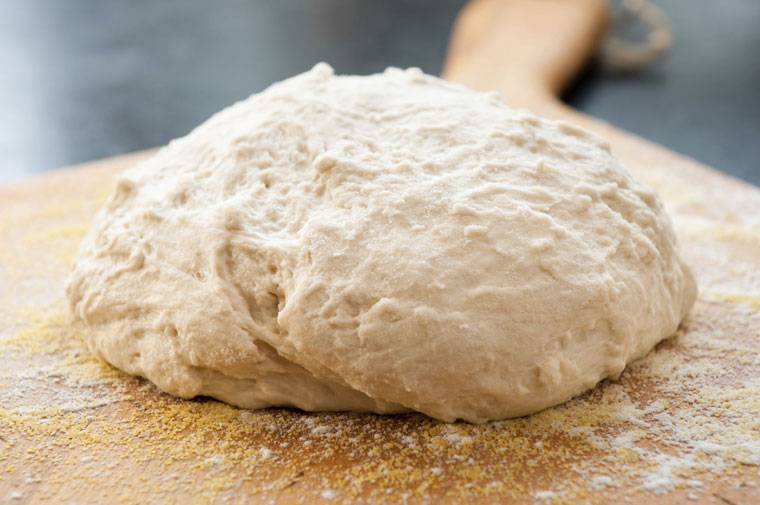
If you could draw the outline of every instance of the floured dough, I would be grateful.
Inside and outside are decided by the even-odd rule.
[[[83,336],[94,353],[126,372],[147,377],[164,391],[187,398],[205,394],[242,407],[293,406],[307,410],[351,410],[387,413],[415,410],[446,421],[460,419],[476,422],[528,414],[565,401],[620,371],[674,331],[695,300],[696,280],[679,256],[674,231],[654,191],[636,182],[612,155],[606,141],[571,124],[543,119],[507,107],[495,94],[484,94],[411,70],[390,69],[373,76],[335,76],[329,66],[322,64],[218,113],[187,136],[171,143],[150,160],[122,174],[83,244],[67,288],[74,331]]]

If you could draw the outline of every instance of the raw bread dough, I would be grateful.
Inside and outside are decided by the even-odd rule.
[[[124,371],[148,378],[164,391],[186,398],[205,394],[241,407],[292,406],[307,410],[351,410],[390,413],[416,410],[439,419],[478,422],[528,414],[565,401],[620,371],[675,331],[696,298],[695,278],[679,256],[674,231],[655,192],[635,181],[613,156],[605,140],[573,125],[508,108],[495,93],[479,93],[414,70],[389,69],[375,76],[338,76],[325,63],[220,112],[182,139],[173,141],[150,160],[124,173],[84,242],[67,288],[74,331],[85,338],[93,352]]]

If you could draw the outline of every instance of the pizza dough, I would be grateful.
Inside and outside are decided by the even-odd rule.
[[[84,338],[93,352],[118,368],[148,378],[164,391],[186,398],[205,394],[241,407],[293,406],[306,410],[348,410],[393,413],[415,410],[439,419],[478,422],[528,414],[565,401],[621,371],[674,331],[695,300],[697,283],[680,257],[673,228],[655,192],[635,181],[611,154],[608,142],[572,124],[542,119],[506,106],[496,94],[479,93],[413,70],[389,69],[375,76],[334,76],[331,67],[321,63],[308,72],[282,82],[219,113],[182,139],[173,141],[150,160],[124,173],[83,243],[67,288],[74,333]]]

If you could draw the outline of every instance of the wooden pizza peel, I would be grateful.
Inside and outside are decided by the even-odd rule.
[[[287,409],[243,411],[209,399],[179,400],[159,392],[148,381],[127,376],[96,360],[67,328],[63,286],[78,245],[96,211],[109,194],[115,175],[152,154],[143,152],[71,167],[0,188],[0,503],[637,503],[760,503],[760,191],[680,155],[568,108],[557,97],[593,52],[606,27],[608,12],[603,0],[475,0],[465,7],[454,29],[443,77],[483,90],[497,90],[509,104],[580,124],[610,139],[613,151],[638,178],[657,189],[673,218],[684,253],[701,283],[699,300],[677,335],[626,370],[617,382],[606,381],[586,395],[533,416],[478,426],[437,422],[420,415],[384,416],[344,413],[313,414]]]

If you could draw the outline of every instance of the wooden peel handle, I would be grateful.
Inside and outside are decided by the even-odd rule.
[[[593,53],[606,28],[609,17],[607,0],[471,0],[461,12],[454,27],[443,74],[444,78],[465,84],[476,89],[498,91],[510,105],[542,110],[549,104],[556,104],[558,95],[577,73]]]

